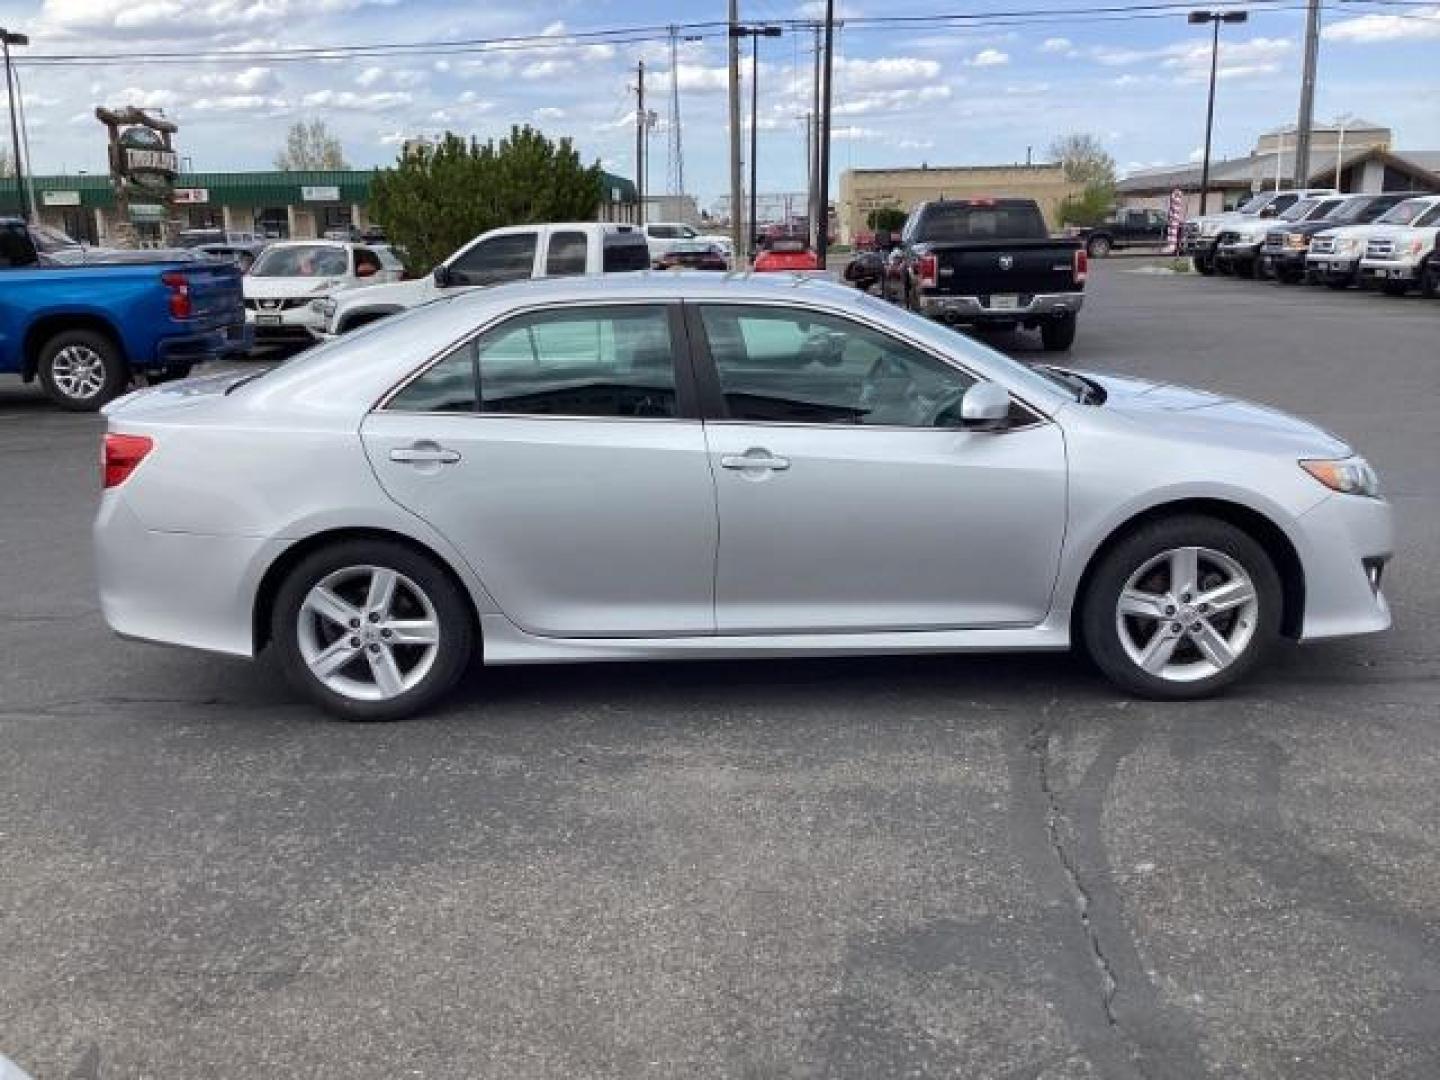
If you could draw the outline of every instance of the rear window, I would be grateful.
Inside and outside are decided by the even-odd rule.
[[[941,242],[998,239],[1044,239],[1049,236],[1044,221],[1036,206],[962,203],[932,205],[925,211],[918,230],[920,240]]]
[[[642,238],[637,235],[622,235],[605,237],[602,260],[602,270],[606,273],[626,272],[646,270],[650,265],[648,246]]]

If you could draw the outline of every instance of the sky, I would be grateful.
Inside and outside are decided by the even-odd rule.
[[[404,138],[450,131],[488,138],[522,122],[573,140],[584,158],[633,177],[636,63],[646,62],[648,105],[658,116],[651,142],[650,191],[666,190],[671,46],[665,40],[600,43],[582,36],[597,30],[723,20],[725,0],[487,0],[0,0],[0,24],[32,38],[16,56],[118,54],[120,62],[85,60],[20,67],[33,163],[37,172],[104,171],[104,129],[92,116],[95,105],[159,107],[180,126],[176,147],[198,172],[270,169],[291,122],[321,118],[340,138],[349,164],[362,167],[392,163]],[[1198,158],[1203,131],[1210,33],[1187,23],[1182,10],[1104,18],[1065,10],[1134,0],[914,0],[841,0],[834,97],[834,175],[849,167],[994,164],[1044,158],[1053,139],[1075,131],[1099,136],[1124,172]],[[1440,149],[1440,6],[1413,0],[1329,0],[1320,54],[1315,116],[1323,123],[1345,112],[1393,127],[1396,149]],[[1272,0],[1271,10],[1253,9],[1248,24],[1222,27],[1215,155],[1244,155],[1261,131],[1296,121],[1304,18],[1301,0]],[[810,105],[811,34],[803,28],[761,42],[758,169],[761,192],[800,191],[806,185],[803,113]],[[708,206],[728,185],[724,40],[716,36],[679,44],[678,79],[686,188]],[[290,60],[265,55],[266,50],[527,37],[524,49]],[[1039,13],[1023,25],[992,18],[974,26],[870,26],[866,17],[1019,11]],[[792,0],[741,0],[741,19],[752,22],[814,18],[823,5]],[[201,55],[220,50],[256,55],[212,60]]]

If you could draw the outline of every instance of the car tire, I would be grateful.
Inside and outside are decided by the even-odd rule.
[[[51,400],[64,409],[78,412],[95,411],[122,393],[129,382],[129,372],[119,348],[111,338],[97,331],[77,329],[59,332],[41,346],[37,360],[37,374],[42,387]]]
[[[1347,278],[1339,278],[1327,277],[1324,281],[1325,286],[1333,290],[1340,291],[1348,289],[1352,283],[1351,279]]]
[[[462,588],[447,571],[429,557],[396,541],[359,539],[335,543],[306,556],[287,574],[276,594],[272,610],[271,639],[289,684],[333,715],[350,721],[388,721],[406,718],[427,709],[452,689],[471,661],[475,617]]]
[[[1392,297],[1403,297],[1409,292],[1409,283],[1401,281],[1385,281],[1381,283],[1380,288],[1384,295]]]
[[[1102,236],[1097,236],[1089,239],[1087,246],[1087,255],[1091,258],[1105,258],[1110,254],[1113,246],[1109,238]]]
[[[1235,276],[1251,280],[1259,280],[1264,277],[1258,259],[1249,259],[1247,260],[1240,260],[1234,263],[1234,270]]]
[[[1433,256],[1423,269],[1420,281],[1420,291],[1422,296],[1428,299],[1434,299],[1440,296],[1440,265]]]
[[[1064,351],[1070,349],[1075,339],[1078,326],[1078,318],[1074,313],[1045,320],[1040,327],[1043,347],[1047,351]]]
[[[1216,273],[1216,269],[1213,259],[1200,256],[1192,256],[1192,263],[1195,271],[1204,276],[1212,276]]]
[[[1252,536],[1232,524],[1211,517],[1186,515],[1152,521],[1125,536],[1102,555],[1093,570],[1079,610],[1078,628],[1085,651],[1112,682],[1136,696],[1160,700],[1185,700],[1207,697],[1238,681],[1261,663],[1280,637],[1283,589],[1272,559]],[[1177,577],[1176,566],[1190,566],[1185,552],[1194,552],[1192,569]],[[1244,595],[1247,599],[1221,610],[1207,604],[1230,604]]]

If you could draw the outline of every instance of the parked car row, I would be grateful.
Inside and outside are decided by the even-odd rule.
[[[1251,277],[1272,277],[1286,284],[1308,282],[1340,289],[1360,284],[1397,296],[1416,290],[1427,296],[1440,295],[1440,195],[1406,192],[1340,194],[1329,190],[1263,192],[1235,211],[1202,217],[1186,223],[1182,235],[1182,252],[1190,256],[1198,273],[1230,273]]]

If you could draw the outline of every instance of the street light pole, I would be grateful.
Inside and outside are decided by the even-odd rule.
[[[826,0],[824,28],[823,88],[817,147],[818,182],[817,205],[818,224],[816,256],[819,269],[825,270],[828,251],[828,214],[833,67],[834,11],[834,0]]]
[[[1216,85],[1218,70],[1218,35],[1220,22],[1242,23],[1248,20],[1248,13],[1243,11],[1212,12],[1208,11],[1191,11],[1188,16],[1188,23],[1199,25],[1207,23],[1212,24],[1212,51],[1201,184],[1200,214],[1204,215],[1207,211]]]
[[[752,50],[751,99],[751,124],[749,158],[749,192],[748,256],[753,265],[757,251],[757,190],[758,108],[758,49],[759,33],[752,29],[750,33]]]
[[[10,45],[24,46],[30,44],[27,36],[0,28],[0,47],[3,51],[13,149],[15,182],[21,217],[33,222],[33,215],[30,211],[21,147],[20,130],[16,115],[16,93],[12,70]]]

